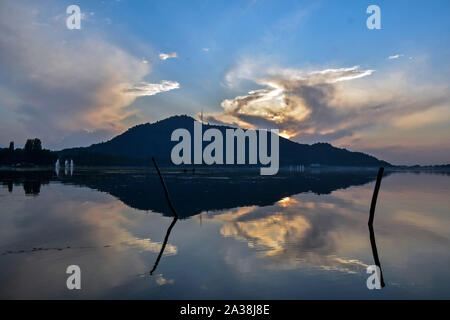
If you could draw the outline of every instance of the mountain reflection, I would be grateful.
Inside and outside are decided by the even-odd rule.
[[[339,270],[351,273],[357,272],[366,265],[360,261],[335,255],[337,244],[333,233],[335,221],[339,219],[337,203],[323,200],[318,195],[329,194],[334,190],[347,188],[353,185],[363,185],[375,179],[377,171],[347,172],[332,171],[321,173],[282,173],[275,177],[262,177],[256,171],[226,172],[199,172],[195,174],[170,171],[163,174],[174,204],[179,208],[179,215],[183,218],[206,212],[206,219],[222,221],[221,234],[226,237],[232,237],[248,243],[249,247],[257,248],[260,255],[267,257],[276,262],[277,267],[288,268],[296,268],[301,265],[309,265],[328,270]],[[39,193],[40,183],[48,183],[53,180],[67,184],[84,186],[111,194],[130,207],[141,210],[158,212],[172,216],[163,192],[158,176],[152,170],[78,170],[74,176],[54,176],[52,172],[44,172],[40,174],[23,172],[8,177],[2,176],[2,181],[18,183],[22,182],[28,192]],[[128,235],[127,246],[137,246],[143,249],[159,253],[151,273],[155,271],[163,254],[175,254],[177,249],[166,242],[177,219],[174,219],[168,229],[163,243],[155,243],[147,239],[134,239]],[[309,201],[303,197],[312,197],[315,193],[318,198]],[[96,217],[99,213],[91,215],[85,217]],[[96,212],[100,209],[97,205]]]
[[[350,172],[308,173],[266,178],[246,172],[240,174],[163,172],[173,202],[181,218],[175,221],[169,209],[161,211],[167,204],[158,176],[151,170],[79,170],[73,176],[57,176],[53,173],[1,173],[0,197],[2,202],[0,220],[0,282],[4,283],[0,296],[5,298],[68,297],[72,294],[64,287],[67,265],[76,264],[86,271],[83,297],[178,298],[266,298],[270,297],[283,298],[372,298],[374,293],[366,288],[366,265],[383,264],[388,289],[379,291],[375,297],[431,297],[448,297],[450,228],[448,191],[450,187],[448,176],[423,174],[393,174],[384,178],[377,206],[375,231],[367,230],[367,224],[376,171],[359,174]],[[27,197],[23,185],[40,182],[39,196]]]
[[[179,208],[181,218],[189,217],[204,211],[209,211],[256,205],[261,206],[271,205],[282,199],[287,199],[291,196],[299,193],[312,192],[318,194],[328,194],[335,190],[357,185],[362,185],[374,180],[376,176],[376,171],[369,170],[357,171],[340,171],[293,173],[280,171],[277,176],[260,176],[258,170],[217,171],[199,170],[195,173],[174,171],[163,172],[167,186],[170,191],[173,202],[183,204]],[[84,170],[78,169],[73,176],[56,176],[53,171],[37,172],[0,172],[0,180],[4,184],[23,184],[26,194],[39,194],[41,184],[47,184],[51,181],[57,181],[67,184],[84,186],[111,194],[132,208],[141,210],[158,212],[168,216],[173,215],[165,199],[158,176],[153,170]]]

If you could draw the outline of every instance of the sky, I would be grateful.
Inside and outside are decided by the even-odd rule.
[[[39,137],[46,148],[55,149],[87,145],[107,140],[137,124],[156,121],[177,114],[186,114],[198,118],[202,111],[206,122],[251,128],[280,129],[280,135],[301,143],[326,142],[355,151],[363,151],[394,164],[450,164],[450,2],[446,0],[389,1],[337,0],[309,1],[129,1],[125,0],[93,1],[19,1],[1,0],[0,5],[0,146],[6,147],[12,140],[19,147],[29,138]],[[66,7],[76,4],[81,8],[81,30],[68,30]],[[381,12],[381,29],[367,29],[368,5],[379,5]]]

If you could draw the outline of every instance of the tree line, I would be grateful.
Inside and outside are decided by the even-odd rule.
[[[10,142],[9,147],[7,148],[0,148],[0,165],[15,166],[22,166],[45,165],[53,165],[56,161],[58,157],[56,153],[46,149],[42,149],[42,144],[40,139],[37,138],[33,139],[28,139],[25,144],[23,149],[14,147],[14,141]]]

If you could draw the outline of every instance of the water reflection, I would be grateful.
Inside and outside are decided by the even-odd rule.
[[[42,185],[48,185],[53,176],[50,172],[24,171],[0,171],[0,181],[2,185],[7,186],[8,192],[12,193],[15,185],[18,186],[22,185],[25,195],[33,195],[35,196],[39,194]]]
[[[259,256],[269,260],[268,267],[272,268],[295,269],[306,266],[324,270],[332,270],[350,273],[360,273],[368,265],[357,259],[351,259],[349,254],[339,255],[340,250],[347,241],[340,241],[341,234],[335,234],[336,225],[344,224],[350,235],[352,230],[358,223],[352,218],[340,215],[340,209],[335,201],[329,201],[313,195],[297,195],[290,198],[284,198],[272,206],[264,207],[244,207],[206,215],[209,220],[220,221],[222,226],[220,232],[224,237],[232,237],[238,240],[246,242],[248,246],[257,250]]]
[[[376,204],[380,187],[381,186],[381,182],[383,175],[384,169],[385,168],[381,167],[378,172],[374,190],[370,207],[369,217],[368,224],[370,235],[370,241],[375,264],[379,268],[375,271],[379,277],[379,280],[381,287],[385,287],[385,284],[383,275],[380,261],[378,255],[378,251],[376,245],[375,235],[373,225],[375,214]],[[379,269],[379,274],[377,273]]]
[[[153,267],[151,271],[150,270],[150,275],[153,275],[154,272],[157,268],[161,258],[164,252],[167,245],[168,240],[171,232],[178,219],[178,216],[175,216],[173,220],[168,228],[160,251]]]
[[[1,174],[0,202],[0,298],[45,298],[215,298],[219,299],[262,298],[449,298],[450,219],[448,215],[450,183],[449,176],[419,174],[394,174],[384,177],[376,212],[376,243],[374,229],[367,230],[368,213],[376,172],[346,175],[342,173],[318,174],[305,173],[268,180],[245,173],[240,177],[218,174],[170,172],[164,174],[173,201],[180,215],[180,219],[165,217],[159,213],[171,214],[157,175],[152,171],[129,170],[117,172],[112,170],[83,171],[77,169],[72,177],[44,173],[41,178],[28,174]],[[386,288],[377,292],[366,289],[366,266],[374,263],[381,266],[386,274]],[[83,272],[83,292],[69,292],[65,287],[65,268],[71,264],[79,264]],[[40,181],[39,196],[26,197],[23,186],[26,181]]]
[[[359,172],[346,172],[332,171],[324,174],[304,173],[293,173],[285,172],[273,177],[260,176],[258,171],[218,171],[198,170],[194,173],[178,171],[169,171],[163,172],[165,182],[175,202],[184,204],[179,214],[181,218],[193,216],[205,211],[209,211],[253,205],[264,206],[271,205],[283,198],[300,193],[311,192],[318,194],[328,194],[335,190],[368,183],[376,178],[376,170],[370,170]],[[80,171],[72,177],[64,177],[60,180],[65,183],[84,186],[106,192],[118,198],[129,206],[140,210],[161,212],[165,215],[172,217],[173,213],[168,205],[158,176],[154,170],[144,171],[123,170],[114,172],[114,174],[102,171],[86,172]]]

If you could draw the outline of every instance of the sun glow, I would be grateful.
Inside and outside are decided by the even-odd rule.
[[[279,136],[280,136],[284,138],[289,139],[294,136],[295,136],[295,133],[292,133],[286,130],[283,130],[279,132]]]

